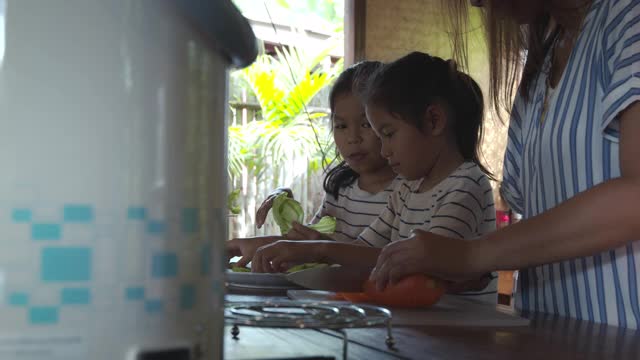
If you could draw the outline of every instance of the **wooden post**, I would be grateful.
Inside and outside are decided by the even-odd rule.
[[[345,0],[345,27],[344,25],[345,47],[344,51],[345,57],[345,67],[360,61],[365,60],[365,45],[366,23],[366,0]]]

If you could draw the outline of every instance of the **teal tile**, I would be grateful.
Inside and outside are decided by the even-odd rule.
[[[94,214],[92,206],[88,205],[70,204],[64,206],[64,222],[85,223],[91,223],[94,219]]]
[[[125,298],[128,300],[143,300],[145,296],[145,289],[142,287],[129,287],[125,289]]]
[[[46,223],[31,224],[31,234],[33,240],[60,240],[62,235],[62,229],[60,224]]]
[[[160,235],[164,233],[166,229],[166,225],[163,221],[155,220],[149,220],[147,224],[147,233],[155,235]]]
[[[210,274],[211,268],[211,246],[212,245],[208,244],[202,247],[200,258],[201,268],[201,275],[205,276]]]
[[[182,285],[180,292],[180,308],[183,310],[188,310],[193,309],[196,303],[196,290],[195,286],[191,285]]]
[[[89,288],[63,288],[61,291],[61,305],[89,305],[91,302],[91,292]]]
[[[161,300],[157,300],[153,299],[154,300],[149,300],[145,301],[145,311],[148,313],[159,313],[163,311],[164,304]]]
[[[29,303],[29,296],[27,293],[21,292],[15,292],[8,295],[8,304],[14,306],[27,306]]]
[[[147,216],[147,210],[143,207],[132,207],[134,206],[127,208],[127,218],[131,220],[145,220]]]
[[[32,219],[32,211],[29,209],[21,208],[17,208],[12,210],[12,220],[16,223],[23,223],[30,222]]]
[[[41,249],[41,280],[47,282],[53,282],[90,281],[92,272],[92,249],[84,247],[49,247]]]
[[[49,325],[58,323],[59,316],[57,307],[33,307],[29,309],[29,323],[36,325]]]
[[[197,208],[184,208],[182,211],[182,231],[188,234],[197,233],[199,229],[199,225],[198,210]]]
[[[153,255],[152,260],[152,266],[151,273],[152,277],[157,278],[164,278],[175,277],[178,272],[178,259],[176,254],[168,252]]]

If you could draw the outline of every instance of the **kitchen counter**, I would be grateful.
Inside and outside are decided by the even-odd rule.
[[[385,344],[386,331],[382,328],[354,329],[346,330],[349,338],[348,358],[369,360],[378,359],[525,359],[640,359],[640,331],[631,330],[542,314],[532,314],[530,325],[515,327],[475,327],[471,328],[453,327],[395,326],[393,330],[397,351],[389,350]],[[340,334],[328,330],[272,329],[240,327],[239,340],[232,340],[231,327],[227,327],[225,334],[225,359],[275,359],[282,358],[301,359],[305,357],[321,359],[328,358],[342,359],[342,339]],[[243,296],[228,295],[228,301],[241,301],[285,300],[285,297]]]

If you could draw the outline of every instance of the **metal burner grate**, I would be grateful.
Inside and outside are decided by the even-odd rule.
[[[392,313],[387,309],[370,305],[361,305],[321,302],[295,302],[289,301],[273,302],[268,301],[264,302],[234,302],[226,304],[225,313],[225,324],[233,326],[231,332],[233,339],[238,340],[240,331],[239,326],[265,327],[276,328],[321,329],[327,329],[341,333],[343,340],[343,358],[347,359],[348,338],[345,329],[356,328],[379,327],[383,326],[387,328],[387,337],[385,343],[389,349],[395,350],[395,342],[392,335]]]

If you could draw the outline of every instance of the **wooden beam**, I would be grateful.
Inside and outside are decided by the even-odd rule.
[[[344,51],[345,57],[345,67],[355,63],[366,59],[365,50],[366,20],[366,0],[345,0],[345,20],[344,29],[345,47]]]

